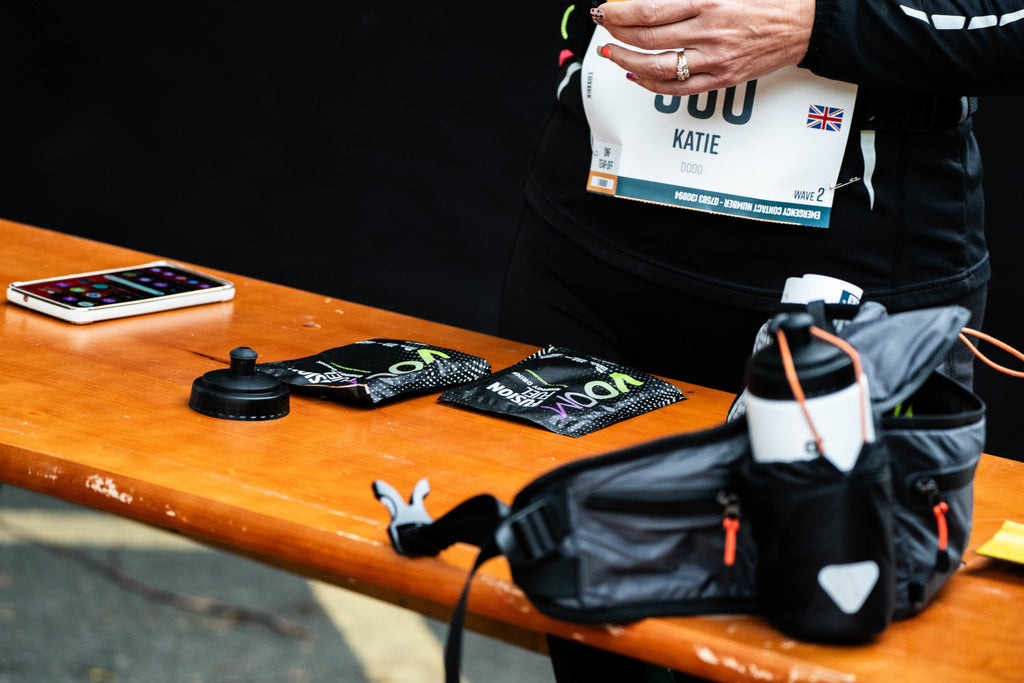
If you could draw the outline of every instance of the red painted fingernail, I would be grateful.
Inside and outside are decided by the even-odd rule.
[[[598,52],[602,57],[609,58],[611,53],[610,46],[606,45],[598,47]]]

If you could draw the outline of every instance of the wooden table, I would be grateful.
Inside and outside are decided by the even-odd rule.
[[[406,559],[393,552],[387,537],[388,514],[371,493],[371,482],[380,477],[407,495],[417,480],[428,476],[432,489],[426,507],[437,516],[471,495],[490,491],[508,502],[527,481],[561,463],[670,434],[712,426],[722,421],[731,395],[677,381],[687,400],[577,439],[438,403],[435,394],[364,409],[293,395],[291,414],[280,420],[250,423],[214,419],[189,410],[187,402],[193,378],[226,365],[230,349],[251,345],[263,361],[295,358],[363,339],[385,337],[423,341],[484,357],[498,370],[534,352],[534,347],[226,273],[238,286],[233,302],[77,327],[5,303],[0,309],[0,480],[140,520],[298,572],[445,618],[457,599],[475,550],[457,545],[436,558]],[[1020,569],[968,552],[964,569],[948,583],[936,604],[914,620],[893,624],[873,645],[825,648],[784,638],[756,616],[651,619],[627,626],[579,626],[539,615],[510,580],[504,560],[489,561],[476,579],[470,601],[469,627],[542,651],[544,633],[553,633],[717,680],[796,681],[1024,681],[1024,574]],[[144,263],[151,255],[0,220],[0,282]],[[986,456],[977,473],[974,548],[993,534],[1004,519],[1024,520],[1024,463]]]

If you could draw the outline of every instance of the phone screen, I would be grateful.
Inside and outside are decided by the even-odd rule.
[[[89,308],[159,298],[169,295],[204,290],[222,286],[222,282],[206,278],[197,273],[166,265],[151,265],[141,267],[88,275],[58,278],[19,285],[20,290],[70,307]]]

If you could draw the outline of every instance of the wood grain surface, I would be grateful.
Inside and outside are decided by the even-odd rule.
[[[301,357],[360,340],[381,337],[425,342],[485,357],[497,371],[536,351],[530,346],[227,273],[209,271],[236,282],[234,301],[77,327],[7,303],[0,310],[0,480],[147,522],[307,575],[318,577],[443,618],[458,598],[475,550],[459,544],[435,558],[406,559],[393,552],[387,537],[387,512],[371,493],[371,482],[383,478],[406,496],[421,477],[430,479],[427,509],[437,517],[469,496],[488,491],[507,501],[532,478],[560,464],[662,436],[709,427],[723,420],[732,395],[673,380],[688,399],[576,439],[536,427],[439,403],[435,394],[362,408],[294,394],[288,417],[266,422],[236,422],[199,415],[187,406],[192,380],[227,363],[230,349],[250,345],[263,362]],[[470,626],[528,647],[543,649],[543,633],[554,633],[721,681],[1024,681],[1024,574],[1019,568],[968,552],[964,566],[922,616],[894,624],[869,646],[827,647],[788,640],[757,617],[710,617],[651,619],[625,626],[579,626],[541,616],[511,582],[503,559],[489,561],[475,580],[470,601]],[[154,256],[0,220],[0,279],[3,283],[143,263]],[[1004,519],[1024,520],[1024,464],[986,455],[977,475],[974,549],[994,534]]]

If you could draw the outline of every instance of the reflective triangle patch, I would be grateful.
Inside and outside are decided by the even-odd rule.
[[[843,613],[854,614],[859,611],[867,599],[878,580],[880,573],[878,564],[872,560],[846,564],[825,566],[818,572],[818,583]]]

